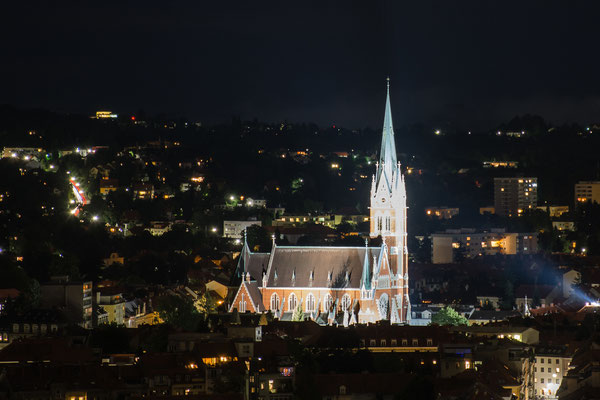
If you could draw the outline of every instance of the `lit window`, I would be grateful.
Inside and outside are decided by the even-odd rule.
[[[295,294],[293,293],[291,294],[290,294],[288,303],[289,307],[287,308],[291,311],[293,311],[296,309],[297,305],[297,298]]]
[[[326,294],[324,304],[324,311],[329,311],[331,308],[333,304],[333,299],[331,295],[330,294]]]
[[[273,293],[273,294],[271,297],[271,310],[279,310],[280,302],[279,297],[277,293]]]
[[[309,312],[314,312],[315,310],[315,298],[313,294],[311,293],[309,294],[308,295],[306,301],[306,311]]]
[[[346,294],[342,297],[341,306],[343,311],[349,310],[349,308],[351,305],[351,299],[349,295],[347,294]]]

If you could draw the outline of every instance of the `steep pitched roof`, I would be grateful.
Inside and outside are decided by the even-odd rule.
[[[388,77],[387,86],[387,91],[385,112],[381,148],[380,152],[379,163],[376,175],[376,181],[378,188],[382,179],[384,180],[389,190],[391,190],[392,178],[397,168],[397,159],[393,128],[389,90],[389,79]]]
[[[232,304],[230,308],[230,313],[235,308],[237,308],[238,300],[239,295],[245,295],[248,300],[251,304],[251,312],[260,312],[265,311],[264,307],[262,303],[262,295],[259,288],[257,281],[248,281],[244,279],[241,284],[233,300]]]
[[[292,247],[276,246],[273,251],[269,263],[267,287],[321,287],[344,288],[359,288],[364,265],[365,247]],[[368,257],[379,256],[380,248],[368,248]]]
[[[262,303],[262,295],[256,281],[246,281],[242,283],[245,287],[247,292],[255,308],[256,312],[261,312],[265,310]]]

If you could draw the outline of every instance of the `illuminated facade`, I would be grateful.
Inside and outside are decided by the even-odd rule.
[[[97,111],[96,114],[95,118],[98,119],[113,119],[118,117],[118,115],[110,111]]]
[[[537,204],[537,191],[538,187],[537,178],[533,177],[512,177],[510,178],[494,178],[494,191],[495,213],[502,216],[507,216],[511,217],[523,215],[525,211],[536,208]]]
[[[575,205],[581,204],[587,202],[595,202],[600,203],[600,181],[582,181],[575,184]]]
[[[302,309],[305,317],[309,317],[321,323],[341,323],[346,324],[374,322],[380,320],[388,320],[392,323],[407,323],[410,315],[410,303],[408,293],[408,258],[406,224],[406,194],[404,178],[396,154],[388,84],[380,157],[373,177],[370,199],[370,234],[371,238],[382,237],[382,245],[377,247],[300,247],[274,245],[271,253],[252,253],[245,242],[241,253],[236,274],[241,283],[230,309],[236,309],[240,312],[272,312],[279,318],[287,319]]]
[[[444,232],[432,234],[432,263],[450,263],[460,261],[458,256],[465,258],[473,258],[484,255],[488,255],[503,254],[507,255],[524,254],[536,254],[538,249],[537,242],[537,233],[524,233],[506,232],[502,229],[493,229],[489,232],[478,232],[473,229],[449,229]]]

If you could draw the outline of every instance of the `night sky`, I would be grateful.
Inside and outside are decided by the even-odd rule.
[[[151,114],[162,112],[208,123],[227,121],[234,115],[268,121],[312,122],[358,128],[382,124],[386,75],[390,75],[395,124],[449,122],[466,129],[487,129],[518,114],[535,113],[555,123],[600,121],[599,32],[600,1],[360,1],[145,1],[80,1],[38,2],[14,1],[0,9],[0,77],[0,102],[25,107],[40,107],[62,112],[91,113],[101,107],[126,114],[142,109]]]

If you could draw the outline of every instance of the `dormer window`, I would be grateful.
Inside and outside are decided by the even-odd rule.
[[[345,281],[348,282],[349,282],[350,278],[350,275],[348,271],[346,271],[345,276]]]
[[[294,283],[296,278],[295,270],[293,270],[292,273],[292,278],[291,276],[292,283]]]
[[[310,281],[313,281],[314,279],[314,271],[315,270],[311,271],[309,277]]]
[[[330,282],[331,282],[332,278],[332,271],[330,271],[328,272],[327,281]]]

